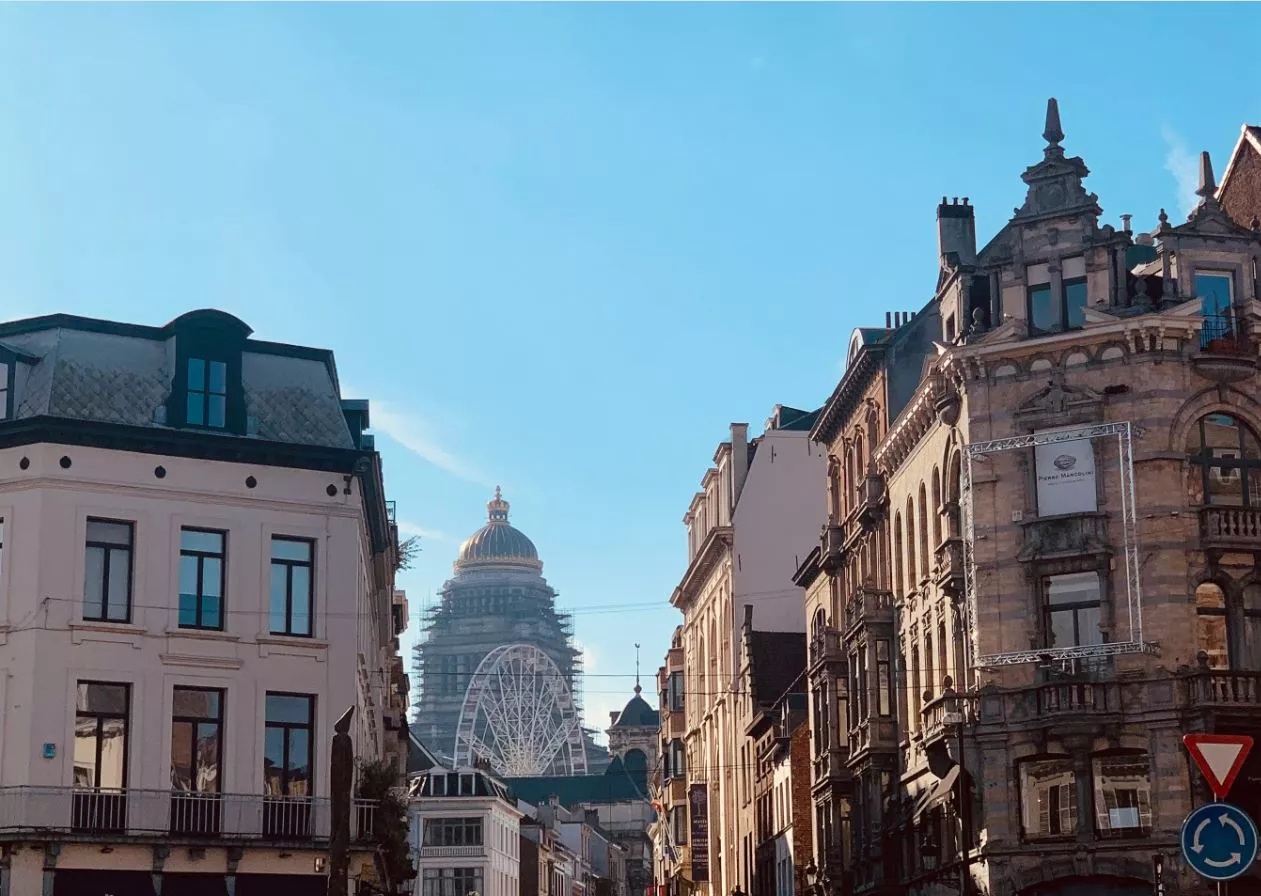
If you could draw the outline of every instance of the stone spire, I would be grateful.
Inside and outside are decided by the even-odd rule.
[[[1199,168],[1199,185],[1195,193],[1203,199],[1208,199],[1215,196],[1217,188],[1215,181],[1210,155],[1208,151],[1202,151],[1200,155]]]
[[[634,692],[638,696],[642,690],[640,682],[640,644],[635,642],[636,656],[636,672]]]
[[[1053,97],[1048,99],[1044,131],[1043,136],[1048,145],[1044,151],[1047,156],[1056,155],[1062,155],[1063,151],[1060,145],[1064,138],[1064,134],[1062,130],[1057,100]]]

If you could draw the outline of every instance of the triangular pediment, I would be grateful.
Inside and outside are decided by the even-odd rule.
[[[1120,319],[1117,315],[1108,312],[1097,308],[1087,307],[1082,310],[1084,323],[1086,328],[1114,323]]]
[[[1013,318],[1005,321],[993,329],[986,332],[977,337],[971,337],[967,340],[970,345],[984,345],[1005,342],[1024,338],[1027,333],[1026,323],[1022,320]]]
[[[1048,414],[1055,414],[1102,403],[1102,395],[1088,388],[1069,386],[1063,382],[1062,374],[1056,371],[1048,384],[1020,404],[1017,409],[1017,415]]]
[[[1203,303],[1201,299],[1197,297],[1184,302],[1169,309],[1163,313],[1168,316],[1188,318],[1198,316],[1202,313]]]

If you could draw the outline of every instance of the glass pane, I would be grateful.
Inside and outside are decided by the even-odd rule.
[[[127,685],[89,682],[80,682],[77,689],[77,711],[81,713],[108,714],[123,716],[127,714],[128,704],[128,689]]]
[[[181,534],[181,550],[215,554],[223,554],[224,533],[191,529],[182,529]]]
[[[1076,642],[1075,615],[1072,610],[1061,610],[1048,614],[1049,620],[1049,640],[1048,647],[1063,647],[1074,646]]]
[[[100,619],[103,615],[104,591],[104,549],[89,546],[86,551],[84,594],[84,618]]]
[[[1062,836],[1076,833],[1076,782],[1072,759],[1020,763],[1020,773],[1023,825],[1027,836]]]
[[[1083,326],[1085,321],[1084,316],[1084,311],[1087,305],[1087,285],[1085,280],[1069,282],[1064,284],[1065,300],[1065,308],[1068,327],[1075,328]]]
[[[276,694],[269,693],[266,697],[266,722],[271,723],[282,723],[311,725],[311,698],[305,696]]]
[[[222,617],[221,600],[218,596],[207,595],[202,597],[202,608],[200,626],[208,628],[222,628]]]
[[[190,391],[186,397],[186,423],[193,425],[205,425],[205,420],[204,414],[205,402],[204,393]]]
[[[271,568],[270,597],[270,632],[284,632],[286,628],[286,616],[288,577],[288,568],[282,565],[273,564]]]
[[[311,634],[311,608],[310,571],[308,567],[292,567],[292,586],[291,633],[306,635]]]
[[[1257,460],[1261,459],[1261,445],[1256,436],[1246,425],[1240,424],[1239,428],[1241,437],[1242,457],[1248,460]]]
[[[94,520],[88,520],[86,530],[86,538],[88,542],[125,546],[130,546],[131,542],[132,527],[125,523],[113,523]]]
[[[289,795],[309,795],[309,789],[311,768],[310,735],[306,729],[295,728],[288,730],[289,738]]]
[[[202,573],[201,594],[220,598],[222,590],[222,561],[214,556],[202,559]]]
[[[272,559],[280,559],[305,562],[311,562],[312,543],[308,541],[282,538],[272,538]]]
[[[125,718],[105,718],[101,725],[101,756],[99,770],[99,786],[103,788],[123,788],[126,782],[125,767],[127,740],[127,723]]]
[[[1058,605],[1100,602],[1100,582],[1097,572],[1067,574],[1049,577],[1046,581],[1047,597],[1048,604]]]
[[[93,717],[80,717],[76,719],[75,730],[74,755],[74,787],[88,788],[97,786],[97,720]]]
[[[1125,756],[1101,757],[1093,760],[1093,771],[1096,824],[1101,836],[1136,833],[1149,829],[1151,825],[1149,763],[1147,754]]]
[[[1226,599],[1223,591],[1217,584],[1206,582],[1197,586],[1195,593],[1196,608],[1201,610],[1208,609],[1219,609],[1224,611],[1226,607]]]
[[[1052,298],[1051,286],[1048,284],[1029,288],[1029,300],[1032,328],[1039,331],[1059,330],[1060,326],[1059,315]]]
[[[219,788],[220,743],[219,736],[220,726],[216,723],[201,723],[196,726],[197,731],[196,754],[196,783],[198,792],[217,792]]]
[[[226,424],[226,397],[219,395],[209,395],[207,402],[207,414],[206,425],[218,428],[223,428]]]
[[[195,627],[200,624],[197,609],[197,595],[190,593],[181,592],[179,597],[178,622],[179,627]]]
[[[205,379],[206,365],[203,359],[190,358],[188,362],[188,390],[205,391]]]
[[[131,557],[130,551],[120,550],[111,550],[109,558],[109,574],[107,602],[107,617],[112,620],[125,620],[129,614],[129,600]]]
[[[1097,645],[1103,643],[1103,635],[1100,629],[1102,618],[1101,611],[1098,606],[1076,609],[1077,621],[1077,629],[1078,645]]]
[[[1207,654],[1209,667],[1215,669],[1224,669],[1229,667],[1229,654],[1227,620],[1226,615],[1209,615],[1202,613],[1197,615],[1197,652],[1202,651]]]
[[[173,712],[175,716],[205,719],[217,719],[219,715],[220,692],[216,690],[211,690],[188,688],[175,688],[173,694]]]
[[[226,363],[215,361],[209,363],[209,391],[213,393],[222,394],[226,393]]]
[[[1248,615],[1243,619],[1244,639],[1244,647],[1248,660],[1248,669],[1261,669],[1261,617],[1254,615]]]
[[[1231,291],[1232,277],[1227,274],[1206,274],[1196,273],[1195,282],[1196,295],[1202,299],[1202,314],[1207,315],[1224,315],[1230,310],[1231,302]]]
[[[265,749],[264,762],[265,792],[271,795],[283,795],[282,778],[283,774],[285,729],[269,727],[265,729]]]
[[[188,722],[174,721],[172,727],[171,764],[171,785],[174,790],[188,791],[193,789],[193,760],[194,754],[193,731],[194,726]]]

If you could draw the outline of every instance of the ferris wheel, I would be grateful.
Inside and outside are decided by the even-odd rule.
[[[533,644],[518,643],[496,647],[480,662],[467,687],[457,728],[454,760],[457,765],[472,765],[477,758],[487,759],[498,774],[508,777],[526,777],[552,775],[583,775],[588,771],[581,722],[565,678],[551,657]]]

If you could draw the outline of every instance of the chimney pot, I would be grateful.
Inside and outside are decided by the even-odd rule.
[[[1131,224],[1132,214],[1121,214],[1121,218],[1123,225],[1123,233],[1131,233]]]
[[[892,313],[887,311],[885,317],[886,323],[885,325],[886,329],[891,327],[892,323]]]

